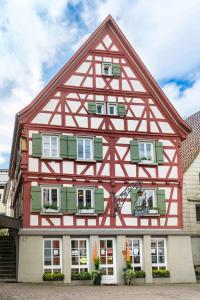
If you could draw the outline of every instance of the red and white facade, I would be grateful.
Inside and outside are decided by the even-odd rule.
[[[21,214],[23,218],[23,227],[20,231],[20,238],[29,238],[38,236],[45,238],[51,237],[60,239],[68,237],[81,239],[82,236],[88,240],[91,255],[90,238],[103,239],[115,239],[113,248],[115,260],[125,245],[118,244],[120,239],[141,239],[143,247],[148,244],[147,236],[153,239],[163,238],[165,242],[165,248],[171,250],[171,243],[167,244],[168,237],[175,234],[179,235],[182,231],[182,171],[180,153],[181,142],[187,135],[189,128],[177,113],[149,73],[112,18],[108,17],[89,39],[30,105],[20,112],[17,117],[10,168],[10,176],[17,186],[22,183],[22,203]],[[57,186],[68,187],[89,187],[100,188],[104,190],[104,213],[91,215],[71,213],[58,213],[32,212],[31,207],[31,187],[36,186]],[[103,139],[103,161],[82,161],[59,158],[53,159],[42,157],[32,157],[32,135],[38,133],[53,135],[62,135],[84,137],[98,137]],[[150,214],[137,217],[132,214],[130,196],[127,197],[120,214],[115,215],[111,192],[118,194],[134,181],[140,181],[144,189],[160,189],[165,190],[166,214]],[[163,146],[163,164],[140,163],[135,164],[131,161],[130,148],[130,143],[132,139],[151,142],[160,141]],[[123,104],[126,108],[126,115],[122,117],[117,115],[99,114],[88,114],[88,101],[97,103],[112,104]],[[106,76],[102,74],[102,63],[120,64],[120,77]],[[145,266],[145,255],[149,256],[147,249],[143,249],[143,269],[148,272],[148,266]],[[21,160],[17,162],[17,152],[20,146],[21,139]],[[120,282],[119,275],[122,270],[116,269],[117,275],[113,282]],[[13,205],[15,205],[15,199],[17,192],[13,187]],[[172,266],[174,262],[170,261],[167,267]],[[148,273],[147,280],[151,281],[151,277]],[[63,245],[62,252],[66,250]],[[119,258],[122,264],[123,258]]]

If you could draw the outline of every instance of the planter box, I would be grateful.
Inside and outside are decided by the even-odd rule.
[[[153,283],[158,284],[163,284],[170,283],[170,277],[155,277],[157,278],[153,278]]]
[[[87,285],[92,285],[92,284],[91,280],[72,280],[71,283],[73,285],[79,286],[83,285],[86,286],[84,285],[89,286]]]
[[[138,285],[143,284],[141,285],[145,284],[145,278],[136,278],[132,279],[132,285]]]

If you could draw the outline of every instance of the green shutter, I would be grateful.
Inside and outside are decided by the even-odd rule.
[[[137,205],[137,189],[132,189],[131,194],[130,192],[131,196],[131,210],[133,214]]]
[[[97,161],[102,161],[103,159],[103,142],[102,138],[94,138],[94,159]]]
[[[155,144],[156,160],[158,164],[162,164],[163,162],[163,143],[158,141],[157,140]]]
[[[99,188],[96,188],[95,191],[95,212],[98,214],[102,214],[104,211],[104,194],[103,189]]]
[[[88,113],[91,114],[95,114],[96,112],[96,103],[94,102],[88,102]]]
[[[77,157],[77,141],[75,136],[68,136],[68,147],[67,145],[68,153],[68,158],[71,159],[75,160]]]
[[[137,140],[132,140],[130,143],[130,147],[131,161],[134,163],[138,163],[139,161],[139,145]]]
[[[165,190],[159,189],[157,191],[157,206],[159,214],[164,214],[162,215],[166,214],[166,207],[165,194]]]
[[[67,187],[62,187],[61,190],[61,212],[67,212]]]
[[[120,64],[113,63],[112,66],[112,75],[115,77],[120,77],[121,72],[120,69]]]
[[[77,211],[77,207],[76,194],[76,188],[74,187],[67,187],[67,212],[74,213]]]
[[[60,138],[60,156],[63,158],[68,158],[68,136],[64,135],[61,135]]]
[[[121,116],[125,116],[126,114],[126,106],[123,104],[118,104],[117,107],[118,111],[118,115]]]
[[[75,213],[77,209],[76,200],[76,188],[74,187],[62,187],[61,190],[61,210],[62,212],[71,213]]]
[[[34,186],[31,188],[31,192],[32,206],[31,205],[32,209],[30,209],[34,212],[40,212],[41,210],[41,187],[39,186]]]
[[[40,133],[34,134],[36,133],[32,134],[32,156],[35,157],[41,157],[42,155],[42,135]]]

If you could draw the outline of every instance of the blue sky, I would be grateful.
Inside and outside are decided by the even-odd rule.
[[[0,113],[1,117],[0,128],[0,168],[8,168],[14,121],[15,114],[32,100],[38,93],[59,70],[104,19],[108,14],[112,15],[143,61],[181,115],[185,117],[199,110],[200,80],[200,0],[175,0],[171,1],[155,0],[72,0],[19,0],[0,0]]]

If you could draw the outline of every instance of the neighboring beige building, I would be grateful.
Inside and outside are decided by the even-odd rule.
[[[188,136],[188,137],[182,144],[182,151],[183,169],[184,173],[183,178],[183,215],[184,229],[189,232],[190,232],[191,236],[193,259],[194,266],[196,270],[200,270],[200,111],[189,117],[186,121],[192,129],[192,132]]]
[[[6,208],[3,202],[3,199],[5,187],[7,183],[8,179],[8,170],[6,169],[0,169],[0,213],[1,215],[6,213]]]

